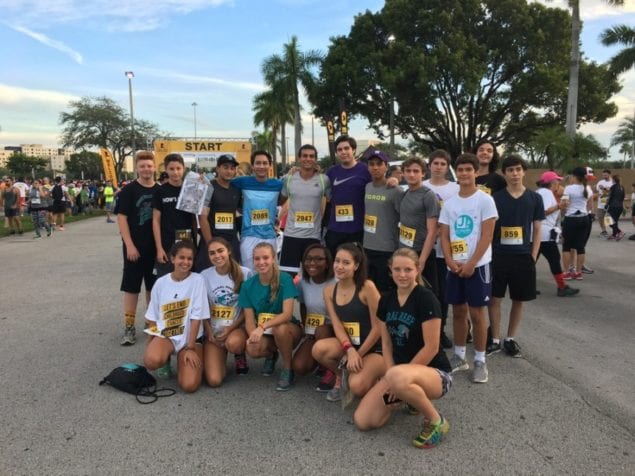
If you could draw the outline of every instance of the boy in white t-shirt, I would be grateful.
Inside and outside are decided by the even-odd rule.
[[[457,158],[455,169],[460,189],[458,194],[444,202],[439,221],[441,233],[441,244],[448,269],[446,288],[447,302],[453,306],[454,354],[451,358],[452,372],[470,369],[466,359],[466,341],[468,329],[468,306],[473,328],[475,354],[472,381],[476,383],[487,383],[488,373],[485,357],[487,334],[487,323],[485,317],[485,307],[490,303],[492,287],[490,267],[491,257],[491,245],[495,223],[498,216],[495,204],[491,196],[479,190],[476,184],[476,174],[479,166],[477,157],[466,152]]]
[[[608,197],[610,189],[613,184],[610,170],[604,169],[602,173],[602,179],[597,182],[596,187],[597,195],[598,197],[597,202],[596,217],[601,228],[601,232],[600,236],[608,237],[608,233],[606,229],[605,219]]]

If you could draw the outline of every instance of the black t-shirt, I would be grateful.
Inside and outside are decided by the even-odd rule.
[[[161,212],[161,245],[167,254],[177,239],[177,231],[178,233],[178,239],[189,239],[194,241],[195,235],[195,231],[193,228],[193,214],[176,209],[176,207],[181,188],[173,186],[168,182],[158,187],[153,197],[152,207]]]
[[[531,236],[534,221],[540,221],[545,219],[544,207],[542,198],[539,194],[528,189],[518,198],[512,197],[506,188],[493,195],[499,217],[496,222],[492,244],[494,252],[502,252],[510,254],[531,254],[532,243]],[[540,241],[540,235],[536,238]]]
[[[439,302],[431,290],[417,285],[408,297],[403,307],[399,303],[396,289],[383,294],[379,302],[377,313],[377,317],[385,323],[392,342],[393,352],[393,359],[396,364],[409,363],[419,351],[423,348],[424,344],[422,325],[425,321],[432,319],[441,319],[441,311]],[[449,361],[443,349],[439,346],[439,351],[427,366],[442,370],[450,373],[451,367]]]
[[[495,172],[490,173],[485,175],[477,176],[476,179],[476,183],[482,191],[491,195],[505,188],[506,188],[506,181],[504,177]]]
[[[154,193],[160,187],[156,183],[151,187],[145,187],[135,180],[124,187],[118,194],[114,213],[125,215],[126,217],[132,240],[136,247],[141,250],[154,252],[155,248],[154,238],[152,232],[152,202]]]
[[[240,208],[242,194],[240,190],[230,185],[228,188],[222,186],[221,187],[216,180],[212,181],[213,193],[208,206],[210,210],[208,217],[210,225],[212,236],[220,236],[232,241],[237,235],[239,228],[237,224],[236,214],[236,210]]]

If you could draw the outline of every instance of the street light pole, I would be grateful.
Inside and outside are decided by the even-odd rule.
[[[197,123],[196,108],[198,104],[195,102],[194,102],[190,105],[193,107],[194,115],[194,138],[196,141],[197,137]]]
[[[391,156],[394,152],[395,140],[394,111],[395,100],[394,95],[391,94],[390,102],[389,117],[390,142],[390,150]],[[388,45],[392,45],[397,38],[392,34],[387,37]]]
[[[132,78],[134,78],[134,73],[131,71],[125,71],[125,75],[128,79],[129,92],[130,114],[130,121],[132,137],[132,152],[133,158],[136,151],[135,135],[134,122],[133,101],[132,88]]]

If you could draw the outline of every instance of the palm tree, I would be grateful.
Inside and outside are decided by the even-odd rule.
[[[624,47],[621,51],[609,60],[610,69],[616,74],[624,73],[635,66],[635,28],[621,24],[606,30],[601,34],[600,39],[603,45],[608,46],[620,45]]]
[[[635,117],[628,117],[620,124],[612,136],[611,142],[611,146],[620,145],[620,152],[623,152],[622,148],[626,145],[630,145],[631,161],[631,168],[634,168],[635,164],[635,148]]]
[[[581,29],[580,8],[580,4],[579,0],[569,0],[568,3],[571,9],[572,21],[572,29],[570,59],[569,82],[569,87],[566,116],[566,133],[569,138],[574,139],[576,135],[577,113],[577,109],[579,82],[580,52],[580,35]],[[622,6],[625,0],[605,0],[606,3],[612,6]]]
[[[282,56],[275,54],[268,57],[263,61],[262,70],[266,82],[271,88],[284,90],[290,94],[293,106],[293,119],[295,131],[295,151],[299,150],[302,144],[302,135],[301,109],[299,99],[300,95],[298,84],[302,86],[306,92],[311,91],[316,81],[311,69],[321,63],[323,56],[318,50],[300,52],[297,38],[294,34],[288,43],[284,44]]]
[[[286,124],[291,122],[293,115],[292,105],[287,96],[281,91],[271,89],[255,96],[253,102],[252,110],[254,111],[254,124],[256,127],[262,125],[265,129],[271,131],[271,146],[269,150],[273,157],[274,164],[277,164],[277,136],[279,131],[281,132],[282,152],[282,163],[286,165]]]

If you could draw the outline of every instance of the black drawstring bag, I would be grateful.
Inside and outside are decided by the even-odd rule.
[[[156,379],[149,373],[145,367],[132,363],[125,363],[111,371],[103,380],[99,382],[99,385],[108,384],[119,390],[135,395],[137,401],[142,404],[147,404],[155,402],[159,398],[174,395],[175,390],[170,388],[156,388]],[[140,397],[144,398],[143,401]]]

